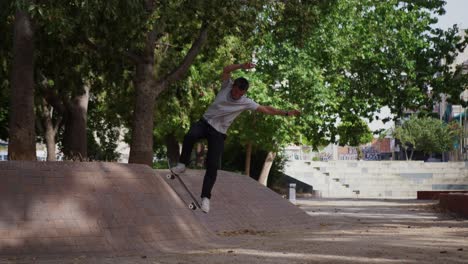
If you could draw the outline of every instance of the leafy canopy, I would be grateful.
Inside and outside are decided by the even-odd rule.
[[[459,129],[455,126],[446,124],[442,121],[438,119],[430,117],[423,117],[419,118],[413,115],[410,119],[405,121],[401,126],[397,126],[393,132],[393,136],[401,141],[403,149],[407,150],[410,149],[420,151],[426,154],[435,153],[441,153],[449,151],[453,149],[456,137],[459,133]]]

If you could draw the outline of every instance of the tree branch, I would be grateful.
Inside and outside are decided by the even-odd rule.
[[[132,62],[137,63],[138,63],[142,60],[140,56],[135,53],[129,51],[125,51],[124,54],[127,58],[129,58]]]
[[[44,97],[47,103],[56,109],[57,111],[60,115],[64,115],[65,113],[65,107],[64,103],[60,97],[51,89],[46,89],[45,92]]]
[[[200,51],[204,43],[206,42],[208,33],[208,26],[204,22],[201,28],[200,27],[200,32],[197,38],[193,43],[192,46],[179,66],[178,66],[171,72],[163,78],[156,84],[161,88],[161,92],[169,83],[180,80],[186,73],[196,57]]]
[[[83,42],[87,47],[97,52],[108,50],[104,47],[100,46],[97,45],[93,42],[87,37],[84,37]],[[142,61],[142,58],[138,55],[132,52],[128,51],[124,51],[123,54],[125,56],[135,63],[138,63]]]

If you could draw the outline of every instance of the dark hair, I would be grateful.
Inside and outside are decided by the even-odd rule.
[[[247,91],[249,87],[249,82],[247,81],[248,80],[242,77],[238,77],[240,78],[235,79],[233,85],[234,86],[236,86],[241,90]]]

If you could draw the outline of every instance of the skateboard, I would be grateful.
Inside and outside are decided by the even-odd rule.
[[[201,208],[201,206],[193,194],[189,189],[185,183],[180,176],[176,173],[172,171],[168,159],[168,163],[169,171],[170,173],[166,175],[166,178],[172,180],[177,179],[178,181],[189,195],[192,201],[188,204],[189,209],[196,210],[197,208]],[[174,190],[181,199],[184,200],[180,194],[174,189]]]

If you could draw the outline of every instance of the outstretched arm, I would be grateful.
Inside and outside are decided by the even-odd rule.
[[[227,80],[231,78],[231,72],[240,69],[250,69],[255,67],[255,64],[251,62],[245,62],[247,63],[239,64],[234,64],[224,67],[222,75],[222,81]]]
[[[300,115],[300,111],[296,110],[297,109],[291,110],[286,110],[288,111],[282,110],[280,110],[270,106],[259,106],[256,111],[266,114],[271,115],[276,115],[291,116],[295,116]]]

